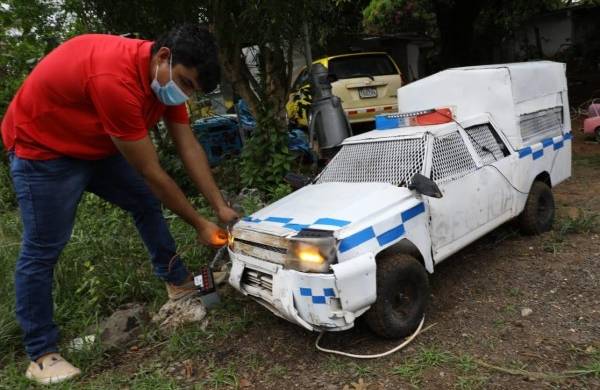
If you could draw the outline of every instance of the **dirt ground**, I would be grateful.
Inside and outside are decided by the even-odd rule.
[[[554,189],[558,217],[554,231],[535,237],[521,236],[513,225],[508,224],[494,231],[438,266],[430,279],[432,295],[425,326],[433,325],[404,350],[378,360],[356,360],[318,352],[314,346],[316,335],[275,317],[264,308],[244,298],[239,298],[252,319],[246,327],[232,332],[208,349],[170,370],[183,387],[266,389],[399,389],[412,388],[435,389],[458,388],[463,389],[478,388],[493,389],[600,388],[600,236],[593,231],[586,231],[600,212],[600,174],[600,145],[586,142],[575,121],[573,131],[574,171],[572,179]],[[393,348],[398,342],[377,339],[360,321],[354,330],[324,336],[323,345],[357,353],[375,353]],[[136,359],[148,354],[137,351],[125,353],[120,359],[124,370]],[[565,218],[568,214],[579,221],[568,234]],[[215,370],[221,373],[222,380],[215,379]]]

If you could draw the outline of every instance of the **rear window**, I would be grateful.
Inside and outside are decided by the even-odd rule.
[[[372,55],[365,55],[345,57],[336,58],[329,60],[328,65],[330,74],[334,74],[339,79],[345,79],[364,76],[378,76],[395,74],[399,74],[394,65],[388,56],[380,54],[374,54]]]

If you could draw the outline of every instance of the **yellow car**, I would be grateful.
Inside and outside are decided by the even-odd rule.
[[[326,57],[313,62],[313,64],[320,63],[328,69],[332,86],[332,93],[340,98],[345,112],[351,124],[373,121],[376,114],[397,112],[397,90],[402,84],[401,72],[396,64],[390,56],[383,52],[367,52]],[[305,66],[295,79],[286,107],[290,123],[300,127],[307,127],[309,111],[312,99],[310,91],[309,75]]]

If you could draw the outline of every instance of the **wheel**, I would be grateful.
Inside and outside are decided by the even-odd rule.
[[[523,233],[531,235],[543,233],[550,230],[554,221],[555,207],[552,191],[546,183],[539,181],[535,181],[532,186],[524,209],[519,217],[519,224]]]
[[[378,335],[387,338],[399,338],[407,336],[414,332],[418,326],[425,312],[429,297],[429,287],[427,273],[422,264],[413,257],[406,254],[393,254],[378,260],[376,273],[377,293],[377,300],[365,315],[368,326]]]
[[[595,138],[596,142],[600,143],[600,127],[597,127],[594,132],[595,134]]]

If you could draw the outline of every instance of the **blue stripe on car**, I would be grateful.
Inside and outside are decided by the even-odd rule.
[[[347,225],[351,223],[350,221],[341,220],[330,218],[321,218],[319,219],[312,224],[315,225],[328,225],[342,227]]]
[[[350,250],[358,246],[371,239],[375,238],[375,233],[372,227],[367,228],[362,230],[352,235],[341,240],[339,248],[340,252],[345,252]]]
[[[383,246],[393,241],[402,236],[405,232],[404,226],[405,225],[401,224],[400,225],[393,228],[382,234],[376,237],[380,246]]]

